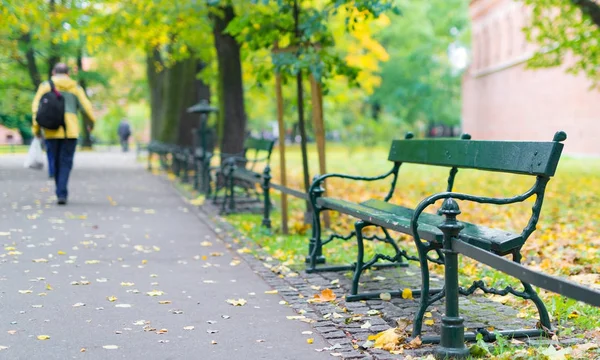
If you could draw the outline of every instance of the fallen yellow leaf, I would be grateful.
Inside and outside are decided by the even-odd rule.
[[[336,299],[336,295],[331,289],[327,288],[322,290],[320,294],[315,294],[313,299],[311,299],[313,303],[314,302],[327,302],[332,301]]]
[[[160,296],[164,294],[164,292],[159,290],[154,290],[147,292],[147,295],[152,296]]]
[[[430,326],[434,325],[434,320],[432,319],[428,319],[424,321],[424,324]]]
[[[38,335],[37,338],[39,340],[46,340],[50,339],[50,336],[48,335]]]
[[[402,292],[402,298],[405,299],[413,299],[413,297],[412,290],[409,288],[404,288]]]
[[[246,304],[247,302],[245,299],[241,298],[237,300],[231,299],[227,299],[226,302],[234,306],[242,306]]]
[[[405,334],[400,332],[395,328],[391,328],[384,331],[369,337],[369,340],[375,341],[374,348],[378,348],[389,351],[394,350],[396,346],[404,342],[406,338]]]
[[[307,341],[306,342],[309,344],[313,344],[314,340],[314,338],[309,338],[305,340]]]
[[[278,294],[278,290],[268,290],[270,291],[265,291],[265,294]]]
[[[391,299],[392,298],[390,293],[384,292],[386,293],[380,293],[380,296],[379,296],[381,300],[386,301],[390,301]]]
[[[118,298],[115,296],[109,296],[108,295],[107,300],[111,302],[115,302]]]
[[[169,300],[162,300],[157,303],[161,304],[171,304],[171,301]]]

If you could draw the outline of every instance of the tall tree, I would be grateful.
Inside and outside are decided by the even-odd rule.
[[[523,0],[531,9],[531,22],[525,29],[528,41],[536,43],[540,45],[539,49],[527,64],[532,67],[552,67],[565,64],[569,73],[583,73],[597,86],[600,82],[600,53],[597,48],[600,40],[600,3],[594,0]]]
[[[220,150],[222,154],[238,154],[242,152],[246,131],[247,121],[244,100],[244,93],[241,62],[240,45],[233,36],[229,34],[226,30],[235,17],[235,10],[231,4],[225,4],[217,7],[213,13],[213,30],[219,73],[219,93],[222,127]]]
[[[461,51],[465,54],[468,43],[468,18],[467,3],[463,0],[433,0],[425,2],[418,2],[407,0],[400,0],[399,5],[403,10],[403,16],[392,17],[390,26],[382,30],[377,37],[388,51],[391,60],[383,65],[381,85],[376,89],[370,101],[395,116],[402,122],[412,124],[419,120],[428,123],[458,124],[460,120],[460,102],[462,69],[452,62],[452,52]]]

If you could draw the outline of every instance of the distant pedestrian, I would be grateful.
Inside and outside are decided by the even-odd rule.
[[[76,111],[84,111],[93,124],[95,118],[92,112],[92,106],[84,91],[74,80],[69,77],[69,67],[63,63],[59,63],[54,66],[51,79],[40,85],[32,104],[33,120],[33,132],[38,138],[43,134],[46,139],[47,150],[50,154],[49,158],[54,164],[53,170],[56,187],[56,194],[59,205],[66,205],[68,197],[68,181],[71,172],[79,134],[79,120]]]
[[[122,148],[123,152],[127,152],[129,148],[129,138],[131,135],[131,128],[129,123],[127,119],[123,119],[120,123],[118,127],[118,134]]]

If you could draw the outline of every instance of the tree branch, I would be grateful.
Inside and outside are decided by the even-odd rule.
[[[579,7],[583,14],[588,15],[598,28],[600,28],[600,4],[599,4],[593,0],[571,0],[572,3],[578,7]]]

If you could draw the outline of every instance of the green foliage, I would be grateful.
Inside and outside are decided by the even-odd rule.
[[[357,25],[378,17],[384,12],[394,8],[392,0],[371,0],[353,1],[345,0],[328,1],[318,4],[312,1],[280,0],[276,2],[254,1],[255,5],[244,11],[232,21],[226,30],[252,51],[267,50],[272,51],[271,60],[272,66],[267,62],[257,64],[258,82],[268,79],[273,71],[294,76],[301,71],[306,71],[313,75],[316,80],[327,85],[325,81],[339,75],[347,77],[352,85],[359,85],[358,78],[359,68],[348,63],[345,58],[345,54],[335,47],[336,39],[331,23],[341,13],[345,14],[345,26],[349,32],[354,30]]]
[[[117,132],[118,126],[121,120],[126,119],[129,121],[134,139],[141,139],[145,130],[148,125],[147,120],[149,116],[149,111],[148,106],[144,103],[135,103],[126,107],[118,105],[114,105],[109,108],[107,112],[97,124],[94,131],[94,135],[100,143],[111,144],[116,144],[120,141]]]
[[[454,49],[466,48],[469,29],[467,2],[460,0],[436,0],[421,2],[403,0],[398,3],[403,10],[403,17],[392,17],[391,26],[384,29],[378,37],[390,55],[390,60],[382,66],[382,85],[376,91],[369,101],[380,105],[386,110],[398,116],[401,121],[411,124],[420,121],[450,124],[458,124],[460,120],[462,70],[451,63],[450,51]]]
[[[600,3],[592,1],[536,0],[523,0],[531,9],[531,24],[524,29],[528,41],[533,42],[539,45],[539,49],[529,61],[527,65],[534,68],[541,67],[553,67],[565,64],[568,72],[576,74],[581,72],[597,85],[600,80],[600,23],[594,22],[588,11],[582,11],[584,3],[600,15]]]
[[[95,136],[103,143],[116,144],[119,142],[117,131],[119,122],[126,117],[126,112],[124,108],[120,106],[113,106],[108,109],[107,113],[103,116],[102,120],[96,126],[94,132]]]

